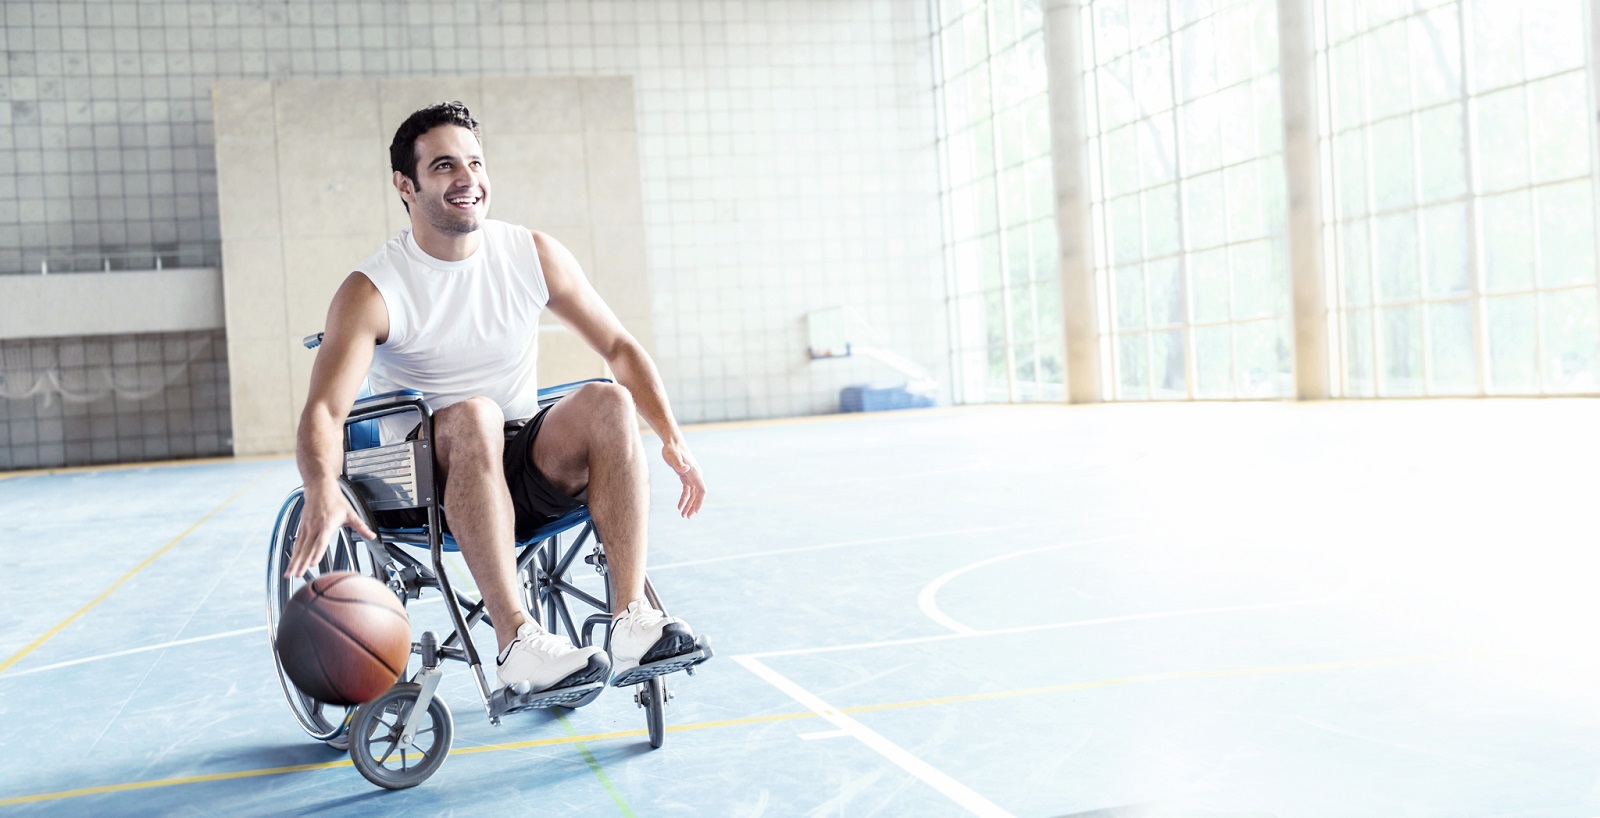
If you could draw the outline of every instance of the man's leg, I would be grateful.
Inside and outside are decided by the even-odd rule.
[[[533,442],[531,456],[538,471],[558,490],[586,502],[605,545],[606,563],[613,594],[614,620],[609,636],[612,684],[622,686],[639,683],[653,676],[690,666],[699,648],[687,623],[656,610],[645,597],[646,521],[648,510],[648,466],[632,398],[620,385],[590,383],[552,406]]]
[[[472,398],[435,413],[436,455],[442,471],[439,480],[452,532],[479,589],[497,634],[496,674],[502,684],[525,683],[534,691],[605,680],[611,663],[598,648],[577,648],[564,638],[546,633],[524,608],[519,593],[514,544],[514,510],[504,475],[504,417],[498,405],[484,398]]]
[[[485,398],[473,398],[438,411],[433,420],[444,505],[448,508],[451,531],[484,600],[497,637],[497,648],[503,650],[516,636],[519,626],[530,618],[519,600],[513,541],[513,508],[503,473],[504,417],[498,405]]]
[[[607,567],[618,612],[644,596],[648,494],[648,466],[631,396],[623,387],[613,384],[586,384],[551,407],[534,441],[531,454],[536,468],[558,491],[586,501],[595,524],[604,538]]]

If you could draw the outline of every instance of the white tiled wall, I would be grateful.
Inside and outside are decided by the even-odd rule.
[[[210,86],[217,79],[495,75],[631,75],[635,86],[657,356],[681,420],[694,421],[782,416],[834,411],[841,385],[904,378],[866,358],[808,362],[804,316],[809,309],[850,305],[865,319],[852,340],[888,348],[942,375],[945,348],[927,5],[920,0],[710,0],[602,2],[344,2],[261,0],[242,2],[7,2],[3,5],[6,61],[0,76],[0,269],[24,269],[51,255],[216,253],[218,226]],[[492,161],[494,122],[483,123]]]

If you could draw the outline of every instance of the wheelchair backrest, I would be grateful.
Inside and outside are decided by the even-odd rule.
[[[365,420],[357,421],[346,426],[349,443],[348,449],[352,451],[377,447],[380,443],[380,436],[379,417]],[[357,401],[372,396],[373,392],[368,381],[363,380],[362,384],[357,396]]]

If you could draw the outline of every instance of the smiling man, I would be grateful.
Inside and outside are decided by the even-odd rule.
[[[417,110],[400,126],[390,147],[393,183],[412,223],[348,276],[332,300],[298,432],[297,460],[305,486],[305,510],[288,576],[299,576],[319,560],[339,526],[349,526],[373,538],[336,487],[342,464],[342,425],[365,378],[375,391],[419,389],[434,409],[434,434],[447,529],[453,534],[485,601],[498,640],[497,675],[503,685],[525,683],[534,692],[609,679],[617,687],[644,680],[639,665],[661,663],[696,650],[688,624],[649,607],[644,591],[649,468],[636,420],[640,415],[660,437],[663,457],[682,481],[678,507],[683,518],[694,516],[705,499],[705,483],[675,421],[654,362],[594,290],[570,252],[549,235],[487,218],[492,189],[477,122],[458,101]],[[540,627],[520,602],[512,541],[585,502],[604,536],[615,609],[608,656],[600,647],[579,648]],[[537,407],[536,362],[539,316],[546,309],[605,359],[617,383],[588,384],[542,412]],[[386,418],[385,441],[405,437],[413,423],[402,416]],[[507,420],[528,420],[509,435]]]

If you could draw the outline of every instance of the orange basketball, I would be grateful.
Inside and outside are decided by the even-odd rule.
[[[411,647],[411,630],[408,615],[394,593],[376,579],[353,572],[339,572],[317,576],[290,599],[280,618],[275,647],[286,675],[301,692],[326,703],[343,705],[358,704],[372,700],[390,688],[406,669]]]

